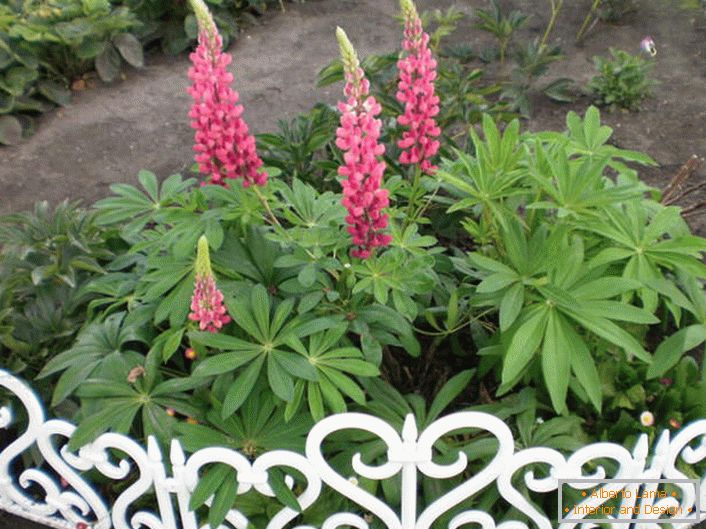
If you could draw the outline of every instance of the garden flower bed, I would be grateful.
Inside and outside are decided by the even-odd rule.
[[[252,135],[215,19],[203,0],[190,0],[199,36],[189,73],[196,178],[139,173],[139,187],[120,183],[87,211],[67,203],[5,218],[2,225],[0,340],[7,370],[0,373],[9,404],[0,410],[9,443],[0,454],[0,508],[58,527],[133,528],[310,526],[406,529],[475,524],[484,527],[552,527],[562,515],[557,493],[568,506],[605,506],[608,519],[630,502],[580,496],[597,483],[562,485],[561,479],[669,479],[652,498],[650,484],[618,486],[640,497],[644,516],[666,508],[675,528],[696,521],[706,502],[706,381],[703,350],[706,340],[705,239],[693,234],[672,199],[685,185],[678,177],[664,193],[639,179],[639,169],[656,165],[649,155],[616,147],[597,107],[566,114],[566,132],[524,132],[517,117],[529,102],[531,86],[512,85],[497,99],[495,87],[473,94],[470,84],[455,92],[457,81],[477,77],[459,49],[443,52],[440,43],[454,20],[453,12],[436,16],[440,29],[430,34],[411,0],[401,0],[400,52],[362,61],[342,27],[335,30],[341,57],[321,72],[320,83],[345,82],[337,108],[320,105],[280,134]],[[597,101],[630,107],[649,96],[649,59],[616,51],[593,80]],[[512,45],[506,28],[524,23],[519,13],[506,15],[492,2],[481,23],[498,37],[501,68]],[[550,40],[555,17],[528,50],[539,62],[531,77],[557,57]],[[564,82],[553,82],[544,92],[562,98]],[[45,421],[42,400],[62,419]],[[38,398],[16,377],[32,378]],[[643,39],[643,54],[653,55],[654,41]],[[563,3],[550,2],[555,15]]]

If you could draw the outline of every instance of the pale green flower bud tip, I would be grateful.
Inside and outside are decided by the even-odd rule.
[[[217,28],[215,22],[207,5],[203,0],[188,0],[194,12],[200,30],[208,32],[211,37],[217,32]]]
[[[203,277],[212,275],[208,240],[206,236],[202,235],[198,240],[197,249],[197,254],[195,267],[196,277]]]
[[[343,29],[337,26],[336,35],[339,45],[344,68],[346,71],[351,72],[355,71],[359,66],[359,61],[355,50]]]
[[[415,20],[419,17],[415,5],[412,0],[400,0],[400,6],[403,16],[408,20]]]

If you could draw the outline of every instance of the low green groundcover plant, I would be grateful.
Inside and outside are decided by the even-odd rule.
[[[597,104],[612,107],[623,108],[629,110],[637,110],[642,102],[651,95],[651,87],[656,83],[649,76],[653,64],[639,55],[632,55],[624,51],[610,48],[611,58],[596,56],[594,60],[597,75],[592,78],[588,87],[592,93]]]
[[[346,82],[338,112],[322,106],[256,142],[242,118],[220,35],[206,5],[193,0],[200,37],[191,70],[196,160],[202,180],[173,175],[161,182],[147,170],[138,174],[139,186],[114,184],[111,195],[85,212],[65,203],[53,213],[43,204],[34,213],[7,217],[2,224],[0,347],[4,365],[36,380],[55,411],[79,424],[69,443],[73,450],[109,429],[144,440],[153,435],[164,448],[175,437],[191,452],[206,446],[232,447],[251,457],[275,448],[301,450],[310,425],[330,414],[353,410],[374,414],[400,427],[406,414],[414,413],[421,428],[448,411],[474,409],[496,414],[512,428],[519,447],[546,446],[569,452],[597,439],[624,442],[628,448],[643,431],[653,440],[658,432],[706,416],[703,345],[706,340],[705,239],[692,235],[676,207],[659,204],[660,192],[641,183],[635,167],[655,164],[647,155],[615,147],[596,107],[567,115],[566,132],[521,132],[520,123],[497,108],[496,119],[474,107],[482,96],[471,91],[463,101],[456,100],[452,58],[437,62],[412,0],[401,0],[405,35],[394,78],[368,81],[365,68],[342,29],[337,30],[342,56],[337,72]],[[214,464],[206,469],[191,501],[197,510],[215,493],[208,517],[215,528],[234,504],[259,527],[282,503],[299,508],[280,474],[271,478],[278,497],[236,496],[232,468]],[[462,449],[471,461],[465,475],[442,481],[421,479],[419,505],[425,505],[483,466],[495,454],[491,437],[478,432],[444,437],[435,447],[443,459]],[[355,451],[369,464],[385,457],[383,441],[360,435],[339,438],[327,448],[329,461],[345,476]],[[501,520],[523,518],[516,510],[499,505],[496,489],[479,494],[474,505]],[[316,526],[329,512],[352,508],[326,493],[300,520]],[[399,482],[361,480],[360,485],[395,507],[400,501]],[[458,126],[474,114],[477,126]],[[689,478],[699,469],[679,466]]]

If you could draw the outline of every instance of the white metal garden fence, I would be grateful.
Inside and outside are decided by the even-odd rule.
[[[55,528],[128,529],[209,529],[189,508],[191,494],[198,482],[200,469],[212,463],[224,463],[237,471],[238,495],[254,489],[264,496],[275,496],[267,480],[271,468],[295,469],[308,480],[297,500],[304,511],[318,499],[325,485],[360,506],[359,513],[331,513],[321,529],[334,529],[341,526],[368,529],[371,516],[378,518],[388,529],[429,529],[443,514],[494,484],[503,499],[528,517],[531,523],[510,520],[498,524],[487,512],[466,509],[452,518],[447,529],[457,529],[464,525],[486,529],[506,529],[596,527],[591,523],[557,523],[557,513],[541,513],[513,484],[512,477],[523,468],[526,488],[536,495],[557,494],[558,479],[596,478],[597,482],[607,477],[605,467],[598,465],[594,474],[584,474],[586,464],[612,459],[619,469],[611,478],[676,479],[687,477],[676,467],[679,460],[690,466],[706,460],[706,419],[683,427],[675,436],[664,430],[650,449],[646,435],[641,435],[632,452],[617,444],[604,442],[587,445],[568,457],[553,449],[538,446],[517,451],[511,431],[500,419],[482,412],[457,412],[435,421],[420,433],[411,414],[406,420],[401,435],[382,419],[359,413],[336,414],[317,423],[308,434],[305,455],[283,450],[269,451],[251,461],[235,450],[218,447],[205,448],[187,457],[177,439],[172,442],[167,467],[157,443],[151,437],[146,448],[127,436],[107,432],[74,454],[65,446],[76,426],[62,420],[46,420],[42,404],[26,384],[6,371],[0,370],[0,383],[20,400],[29,419],[27,429],[0,453],[0,508]],[[401,475],[401,507],[399,513],[382,501],[357,486],[355,477],[339,475],[327,462],[322,453],[322,444],[331,433],[352,429],[363,430],[378,436],[387,446],[387,462],[377,466],[366,465],[357,454],[351,462],[356,475],[379,481]],[[457,476],[466,470],[468,460],[462,451],[451,465],[433,462],[433,444],[448,433],[469,428],[484,430],[497,439],[497,453],[486,467],[417,513],[417,488],[420,474],[437,480]],[[131,483],[109,507],[81,473],[93,469],[111,480],[122,480],[130,476]],[[690,508],[706,505],[706,477],[702,477],[697,498],[694,486],[685,486],[679,498],[641,499],[642,505]],[[28,468],[15,477],[12,463],[34,446],[46,462],[41,468]],[[285,506],[269,522],[267,529],[290,527],[299,513]],[[248,519],[234,508],[219,529],[247,529]],[[156,497],[156,513],[134,508],[134,502],[147,493]],[[8,405],[0,409],[0,426],[5,428],[12,422],[13,412]],[[538,477],[526,467],[540,463],[549,469],[547,477]],[[583,502],[597,506],[605,501],[588,497]],[[636,528],[666,527],[652,523],[639,523]],[[114,449],[125,455],[116,460]],[[673,527],[689,527],[689,523],[674,524]],[[590,486],[584,483],[574,485],[576,489]],[[37,499],[36,490],[41,490],[43,499]]]

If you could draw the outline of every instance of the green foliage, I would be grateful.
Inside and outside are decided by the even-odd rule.
[[[507,48],[514,33],[526,23],[528,17],[517,10],[512,11],[508,14],[503,13],[498,0],[490,0],[490,8],[486,10],[481,9],[476,12],[480,20],[476,26],[482,30],[491,33],[498,40],[500,63],[504,63]]]
[[[307,114],[298,116],[289,122],[280,121],[278,125],[278,133],[257,135],[259,151],[266,164],[279,169],[296,178],[315,185],[322,190],[331,189],[337,186],[334,182],[338,165],[333,161],[335,150],[333,146],[338,119],[337,113],[327,105],[319,104]]]
[[[72,98],[68,82],[93,69],[104,82],[111,82],[118,79],[125,65],[141,69],[144,64],[143,47],[158,40],[166,53],[177,54],[185,51],[196,42],[198,25],[186,2],[179,0],[127,0],[116,2],[105,0],[11,0],[0,4],[0,145],[14,145],[33,132],[34,124],[32,116],[49,110],[55,105],[67,106]],[[280,0],[240,0],[233,2],[207,0],[226,46],[236,37],[242,25],[260,15],[270,6],[281,5]]]
[[[537,87],[537,80],[547,72],[550,64],[564,58],[559,47],[539,44],[537,40],[528,43],[523,47],[518,47],[514,54],[515,65],[511,73],[511,78],[502,92],[501,96],[509,101],[511,110],[517,111],[524,116],[529,116],[531,112],[530,96],[534,91],[539,91],[551,99],[561,102],[573,101],[574,97],[571,91],[573,81],[567,78],[558,78],[541,87]]]
[[[485,143],[474,135],[475,157],[459,153],[459,160],[442,168],[439,175],[453,198],[448,212],[465,211],[464,228],[479,242],[481,251],[469,252],[464,259],[453,258],[458,270],[483,279],[476,287],[475,305],[494,307],[498,312],[499,331],[481,354],[502,365],[499,392],[505,393],[521,382],[541,375],[556,412],[566,412],[568,390],[600,411],[603,397],[595,358],[623,350],[629,363],[633,359],[652,364],[651,373],[668,371],[685,351],[703,343],[701,326],[686,328],[659,349],[661,358],[653,360],[641,343],[645,327],[660,322],[654,315],[660,305],[669,308],[676,317],[682,318],[672,297],[699,319],[698,311],[673,284],[678,277],[705,278],[706,270],[699,257],[706,249],[703,239],[686,234],[678,210],[653,203],[647,207],[642,188],[619,159],[652,164],[649,158],[605,145],[612,131],[600,123],[598,111],[591,107],[583,120],[571,112],[567,119],[569,134],[519,137],[515,121],[501,136],[491,119],[484,119]],[[621,172],[615,183],[605,177],[609,167]]]
[[[589,90],[593,93],[596,104],[624,108],[630,110],[638,110],[641,103],[651,95],[651,88],[655,83],[649,75],[653,64],[638,55],[632,55],[624,51],[610,48],[612,58],[606,58],[598,56],[594,57],[594,62],[598,74],[592,78],[588,86]]]
[[[136,33],[140,40],[145,43],[158,42],[164,52],[175,55],[185,51],[194,44],[198,34],[197,22],[186,1],[177,0],[124,0],[120,3],[128,8],[140,20],[141,24]],[[234,40],[243,25],[254,20],[272,6],[281,6],[279,0],[238,0],[230,2],[219,0],[206,0],[226,47]]]
[[[32,378],[51,356],[67,348],[75,337],[85,318],[85,309],[92,296],[86,289],[87,282],[105,272],[103,267],[113,256],[110,249],[109,234],[95,224],[95,214],[79,208],[76,204],[62,203],[52,211],[46,202],[36,204],[34,212],[9,215],[0,219],[0,333],[0,348],[3,366]]]
[[[143,66],[142,44],[129,31],[139,24],[137,19],[126,7],[114,7],[106,0],[59,0],[22,2],[15,0],[0,6],[0,115],[5,115],[0,123],[0,143],[11,144],[19,142],[23,133],[31,133],[31,125],[27,113],[45,112],[54,104],[65,106],[70,100],[68,81],[89,70],[95,69],[103,81],[110,82],[117,78],[123,61],[138,68]]]

